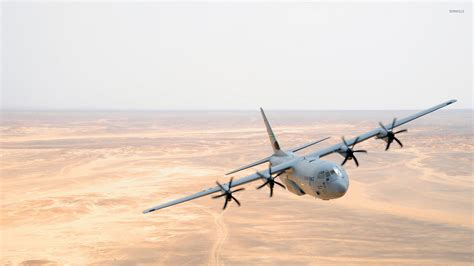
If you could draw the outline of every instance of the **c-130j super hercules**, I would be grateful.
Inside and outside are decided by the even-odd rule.
[[[394,118],[392,122],[388,124],[379,123],[380,127],[351,139],[347,140],[342,137],[342,142],[304,156],[299,156],[294,153],[325,140],[329,138],[327,138],[308,143],[298,147],[286,150],[281,149],[263,110],[261,112],[273,150],[273,155],[227,173],[230,174],[265,163],[269,163],[268,169],[234,180],[231,178],[229,182],[224,184],[216,182],[217,186],[202,191],[189,196],[178,199],[147,209],[143,213],[151,212],[208,195],[220,192],[221,194],[213,196],[213,198],[225,197],[223,209],[227,207],[228,202],[235,201],[240,207],[240,202],[232,194],[245,188],[232,189],[247,183],[259,180],[264,181],[257,189],[267,186],[270,190],[270,198],[273,194],[275,184],[297,195],[307,194],[319,199],[328,200],[342,197],[347,192],[349,184],[349,178],[343,167],[346,162],[352,160],[358,167],[359,163],[355,155],[359,153],[364,153],[368,151],[354,149],[356,144],[373,137],[384,140],[386,144],[385,150],[389,149],[395,141],[402,148],[402,143],[396,135],[408,131],[405,129],[394,131],[397,127],[456,102],[456,100],[451,100],[402,119]],[[338,153],[344,157],[341,165],[320,159],[332,153]],[[277,181],[278,177],[281,182]]]

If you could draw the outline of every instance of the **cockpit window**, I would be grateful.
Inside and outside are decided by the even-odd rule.
[[[328,178],[332,176],[337,176],[341,177],[342,175],[341,171],[336,167],[332,168],[334,169],[319,172],[317,176],[319,179]]]

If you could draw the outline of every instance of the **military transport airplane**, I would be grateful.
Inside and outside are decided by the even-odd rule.
[[[232,194],[245,188],[231,189],[250,182],[260,180],[264,182],[257,189],[268,186],[270,190],[270,198],[273,194],[274,185],[286,188],[291,192],[299,196],[307,194],[323,200],[328,200],[342,197],[348,189],[349,183],[348,175],[342,166],[349,160],[353,160],[355,165],[360,166],[355,153],[367,153],[367,150],[354,150],[356,144],[373,137],[386,141],[385,151],[389,149],[394,141],[402,148],[402,142],[397,138],[397,134],[407,132],[406,128],[395,132],[394,129],[413,120],[456,102],[456,100],[450,100],[402,119],[394,119],[388,124],[379,123],[380,127],[351,139],[347,140],[343,137],[341,142],[304,156],[299,156],[294,153],[325,140],[326,138],[309,143],[287,150],[283,150],[277,140],[263,110],[261,112],[273,150],[272,155],[227,173],[227,175],[265,163],[269,163],[268,169],[234,180],[230,178],[230,182],[223,184],[216,182],[217,186],[202,191],[189,196],[178,199],[147,209],[142,213],[148,213],[174,205],[219,192],[214,198],[225,197],[224,210],[229,202],[233,200],[240,206],[240,202]],[[341,165],[320,159],[332,153],[338,153],[344,157]],[[278,176],[282,183],[277,181]]]

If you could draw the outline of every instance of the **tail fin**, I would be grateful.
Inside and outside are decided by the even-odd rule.
[[[281,149],[277,140],[270,125],[262,108],[260,108],[261,112],[266,128],[268,134],[273,150],[275,154],[279,153],[279,152]]]

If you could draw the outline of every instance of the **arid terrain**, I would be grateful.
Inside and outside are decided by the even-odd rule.
[[[261,182],[246,185],[246,190],[236,196],[243,202],[240,208],[232,202],[227,210],[222,211],[222,199],[216,200],[206,197],[145,215],[141,211],[159,203],[196,192],[214,185],[216,180],[227,181],[226,172],[269,155],[271,149],[259,112],[94,112],[90,111],[6,112],[1,113],[0,168],[1,179],[0,265],[217,265],[313,265],[317,264],[426,265],[472,265],[474,261],[474,235],[473,208],[474,196],[472,110],[441,110],[407,125],[408,133],[399,135],[405,146],[402,150],[395,143],[389,152],[385,152],[383,141],[372,139],[356,146],[370,151],[358,157],[361,165],[358,169],[350,161],[346,166],[350,179],[349,192],[338,200],[322,201],[306,196],[299,197],[277,187],[273,198],[269,198],[267,189],[254,190]],[[415,111],[266,111],[281,145],[287,148],[328,136],[332,139],[300,152],[305,153],[340,141],[341,136],[351,137],[376,127],[379,121],[389,122],[395,116],[401,118]],[[336,154],[323,158],[341,163],[342,157]],[[235,174],[235,179],[266,166]]]

